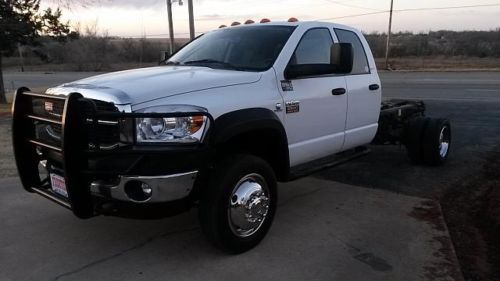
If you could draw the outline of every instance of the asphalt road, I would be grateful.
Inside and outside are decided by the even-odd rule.
[[[453,134],[452,154],[446,167],[423,167],[408,163],[404,147],[373,146],[371,154],[342,165],[315,174],[299,181],[280,186],[280,208],[271,232],[259,247],[238,257],[226,256],[214,250],[203,240],[194,211],[177,217],[156,221],[139,221],[102,217],[86,221],[77,220],[67,211],[37,196],[23,192],[16,179],[0,179],[0,185],[5,191],[0,200],[0,280],[263,280],[461,280],[450,246],[450,242],[437,207],[429,207],[423,198],[438,198],[454,183],[477,174],[485,157],[498,146],[500,138],[500,73],[381,73],[385,98],[425,99],[429,116],[449,118],[452,122]],[[25,76],[7,73],[6,80],[13,79],[32,88],[41,88],[80,78],[89,74],[66,74],[59,76],[52,74],[29,74]],[[436,209],[432,217],[438,221],[428,221],[414,213],[427,208]]]

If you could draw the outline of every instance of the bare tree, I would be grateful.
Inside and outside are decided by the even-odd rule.
[[[49,8],[44,11],[40,11],[40,0],[2,0],[0,3],[0,19],[2,19],[2,23],[0,26],[0,103],[6,103],[6,98],[3,80],[2,65],[1,56],[5,53],[11,53],[21,45],[32,45],[37,43],[37,39],[42,35],[44,35],[62,40],[71,34],[68,22],[61,22],[62,11],[58,8],[54,10]]]

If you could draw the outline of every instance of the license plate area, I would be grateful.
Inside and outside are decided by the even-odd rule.
[[[52,190],[57,194],[62,196],[66,198],[68,198],[68,194],[66,185],[65,180],[65,178],[59,175],[51,173],[50,175],[51,185]]]

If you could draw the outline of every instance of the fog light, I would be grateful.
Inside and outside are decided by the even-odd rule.
[[[138,202],[145,202],[149,200],[151,198],[152,194],[152,188],[146,183],[137,180],[134,180],[127,182],[124,187],[124,190],[127,195],[131,201]]]
[[[144,194],[149,195],[149,198],[152,194],[152,189],[148,184],[144,183],[142,183],[141,186],[142,190]]]

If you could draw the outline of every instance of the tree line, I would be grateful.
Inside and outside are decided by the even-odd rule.
[[[458,56],[469,57],[477,57],[481,58],[488,57],[500,57],[500,28],[492,31],[449,31],[445,30],[439,31],[431,31],[427,33],[422,33],[400,32],[391,35],[391,44],[390,53],[391,57],[407,57],[414,56],[418,57],[427,56],[437,56],[454,57]],[[386,45],[386,34],[374,33],[365,35],[375,57],[384,57]]]
[[[43,37],[39,39],[40,44],[33,46],[27,46],[23,48],[23,56],[28,64],[56,64],[66,65],[66,70],[81,71],[103,71],[116,69],[121,64],[130,64],[131,66],[143,63],[148,64],[158,62],[162,53],[168,49],[167,39],[127,38],[121,38],[110,36],[105,33],[99,33],[97,26],[90,26],[81,31],[78,27],[75,32],[79,35],[69,40],[55,40],[50,37]],[[451,57],[500,57],[500,29],[492,31],[433,31],[426,33],[399,32],[392,35],[390,57],[430,57],[434,56]],[[372,33],[365,35],[375,58],[381,58],[385,56],[386,40],[386,33]],[[176,41],[176,48],[181,47],[188,39]],[[19,56],[18,49],[13,49],[8,56]]]

